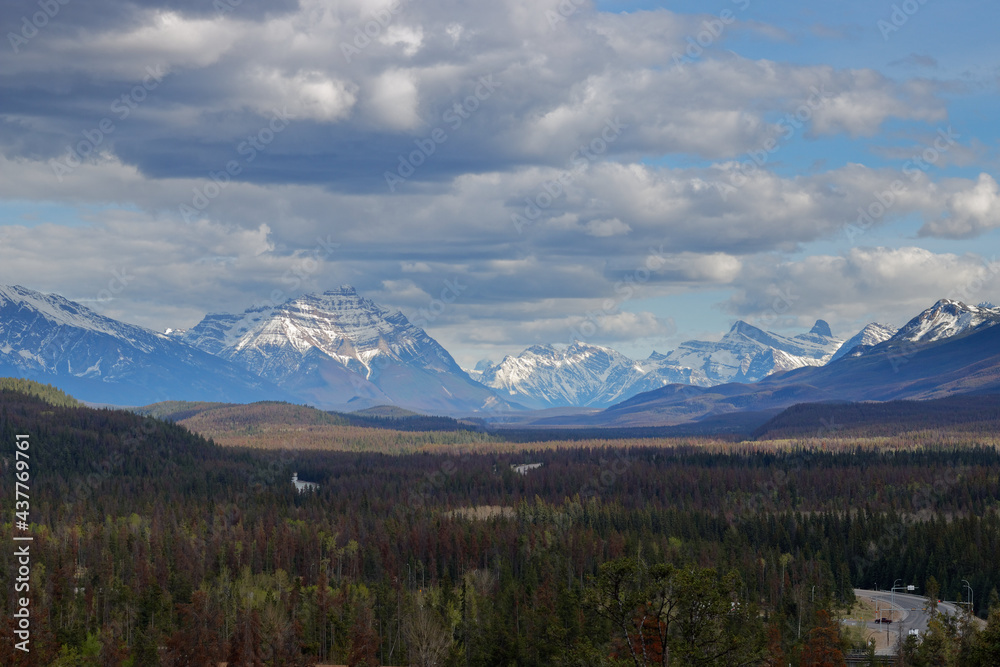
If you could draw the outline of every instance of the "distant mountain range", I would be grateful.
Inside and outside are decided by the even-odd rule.
[[[163,334],[107,318],[65,298],[16,287],[0,287],[0,375],[28,378],[53,384],[88,402],[133,406],[169,400],[208,400],[241,403],[265,400],[283,400],[308,403],[324,408],[362,409],[380,404],[395,404],[437,414],[520,409],[469,378],[444,348],[399,313],[386,311],[347,286],[317,295],[303,295],[280,305],[249,309],[241,314],[211,314],[190,330],[171,330]]]
[[[643,365],[609,348],[577,342],[567,346],[539,345],[530,347],[518,355],[507,356],[501,363],[480,368],[475,379],[516,402],[534,409],[569,406],[578,407],[606,407],[641,392],[656,388],[666,383],[653,378]],[[671,380],[676,382],[685,381],[680,376]]]
[[[634,361],[612,349],[578,341],[570,345],[535,345],[496,364],[484,362],[466,373],[441,345],[397,311],[388,311],[347,286],[233,314],[209,314],[192,329],[159,333],[105,317],[60,296],[43,294],[17,286],[0,288],[0,374],[48,382],[90,403],[138,405],[168,400],[243,402],[278,400],[310,404],[325,409],[356,410],[378,405],[394,405],[433,414],[494,416],[541,408],[590,408],[586,415],[552,413],[546,425],[642,426],[723,419],[736,412],[773,412],[797,402],[823,400],[879,400],[940,397],[968,391],[1000,392],[993,368],[1000,358],[989,345],[1000,310],[988,304],[973,306],[942,299],[898,330],[874,322],[843,343],[821,319],[808,332],[792,336],[775,334],[739,321],[718,342],[687,341],[671,352]]]
[[[731,382],[755,382],[773,373],[808,366],[819,366],[828,362],[844,341],[833,336],[826,321],[818,320],[809,332],[790,337],[767,332],[739,320],[719,342],[687,341],[668,354],[653,353],[644,361],[635,361],[609,348],[577,342],[568,346],[539,345],[505,358],[498,365],[482,364],[472,373],[474,378],[514,401],[533,408],[564,407],[568,406],[604,408],[641,393],[671,384],[687,384],[706,387]],[[875,334],[870,334],[863,339],[870,342]]]
[[[943,299],[909,322],[891,337],[872,345],[861,343],[824,366],[803,368],[773,374],[753,384],[730,383],[709,387],[671,385],[638,395],[594,415],[546,418],[535,422],[536,426],[638,427],[712,420],[719,424],[735,415],[745,425],[748,413],[759,413],[761,423],[789,406],[801,403],[857,401],[928,400],[963,394],[1000,394],[1000,326],[1000,308],[969,305]],[[873,333],[877,339],[885,331]]]

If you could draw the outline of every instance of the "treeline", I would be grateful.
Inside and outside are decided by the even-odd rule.
[[[751,436],[756,439],[776,439],[826,437],[876,437],[923,431],[942,431],[972,434],[993,435],[1000,429],[1000,395],[961,395],[925,401],[902,400],[898,401],[847,403],[812,403],[795,405],[777,415],[755,430]]]
[[[411,432],[422,431],[429,432],[482,431],[482,425],[476,422],[441,416],[428,416],[399,410],[397,415],[390,407],[385,409],[386,414],[380,414],[375,408],[365,412],[347,413],[320,410],[312,407],[277,401],[264,401],[248,404],[239,404],[169,401],[138,408],[137,413],[176,422],[188,421],[216,430],[233,430],[241,427],[249,429],[263,423],[303,426],[331,425],[350,426]]]
[[[17,392],[38,397],[52,405],[64,407],[74,407],[80,405],[79,401],[54,386],[20,378],[0,377],[0,391]]]
[[[591,440],[612,439],[639,439],[685,437],[704,435],[704,432],[699,425],[611,428],[578,427],[574,428],[559,427],[531,428],[494,424],[490,426],[490,432],[508,442],[523,443],[543,443],[555,441],[580,442]]]
[[[467,431],[478,431],[483,430],[481,425],[468,421],[441,416],[412,415],[402,416],[391,416],[369,415],[346,413],[334,413],[353,426],[411,432],[420,431],[452,432]]]
[[[762,664],[780,654],[784,663],[807,664],[820,649],[834,651],[823,611],[851,604],[853,586],[890,586],[897,577],[919,585],[934,576],[945,598],[957,599],[967,578],[976,592],[976,613],[1000,606],[1000,516],[1000,457],[993,448],[971,446],[890,451],[861,447],[832,451],[793,451],[679,442],[624,449],[594,446],[517,452],[391,455],[367,453],[225,449],[174,424],[119,411],[55,407],[36,397],[5,392],[0,403],[0,442],[11,443],[16,432],[31,434],[33,651],[30,657],[0,651],[0,664],[202,665],[216,659],[240,665],[358,664],[539,665],[635,664],[629,645],[648,644],[645,664]],[[692,600],[715,595],[704,628],[722,628],[699,639],[664,617],[634,625],[661,600],[671,609],[696,609]],[[0,539],[11,544],[12,450],[4,449],[0,489],[5,514]],[[636,588],[617,589],[630,612],[617,618],[608,614],[608,582],[631,567]],[[0,585],[8,594],[5,616],[12,610],[12,550],[0,550]],[[480,521],[454,510],[488,505],[511,508]],[[292,472],[321,485],[316,492],[297,494],[289,481]],[[518,463],[543,463],[523,476],[510,468]],[[709,637],[748,639],[711,646]]]

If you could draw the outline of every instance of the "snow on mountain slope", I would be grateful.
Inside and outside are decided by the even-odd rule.
[[[132,336],[136,345],[147,350],[152,349],[148,336],[160,336],[154,332],[137,327],[125,324],[99,314],[81,305],[54,294],[43,294],[18,285],[10,286],[0,286],[0,306],[7,322],[28,317],[46,322],[49,326],[78,328],[120,337]]]
[[[186,342],[236,363],[315,404],[326,407],[358,406],[391,403],[422,410],[453,412],[480,410],[498,404],[495,394],[470,379],[442,346],[398,312],[390,312],[361,296],[349,285],[336,290],[296,297],[278,306],[253,307],[241,314],[212,314],[182,335]]]
[[[973,306],[949,299],[942,299],[909,321],[890,340],[911,342],[934,341],[955,336],[983,326],[992,326],[1000,321],[1000,308],[984,306]]]
[[[577,342],[569,346],[537,345],[484,370],[478,380],[525,405],[536,408],[562,406],[587,407],[605,407],[643,392],[674,383],[707,386],[728,382],[752,382],[778,371],[825,364],[842,341],[833,337],[828,325],[820,319],[810,332],[791,337],[765,332],[740,320],[720,342],[688,341],[667,355],[655,353],[642,362],[637,362],[609,348]]]
[[[846,341],[834,354],[830,361],[831,362],[849,354],[854,356],[860,352],[852,352],[860,346],[863,350],[879,344],[891,338],[897,331],[895,327],[878,323],[871,323],[866,326],[854,336]]]
[[[160,333],[111,319],[58,295],[47,295],[19,286],[0,286],[0,374],[33,379],[53,384],[86,401],[124,405],[138,405],[169,399],[245,401],[287,397],[271,384],[215,357]]]
[[[897,331],[885,325],[871,323],[842,345],[821,319],[809,332],[793,336],[774,334],[740,321],[718,342],[687,341],[671,352],[635,361],[609,348],[577,342],[568,346],[536,345],[497,364],[479,362],[471,378],[437,342],[399,313],[385,310],[350,287],[297,297],[277,306],[254,307],[240,314],[212,314],[190,330],[170,330],[162,334],[107,318],[58,295],[46,295],[18,286],[0,286],[0,373],[49,382],[87,401],[135,405],[169,399],[245,401],[265,399],[302,400],[324,407],[353,408],[389,403],[425,411],[450,414],[516,408],[518,403],[534,407],[605,407],[668,384],[714,385],[731,382],[755,382],[775,373],[865,353],[881,344],[933,342],[991,327],[1000,321],[1000,308],[987,304],[972,306],[948,299],[940,300]]]
[[[658,372],[670,370],[676,373],[689,373],[689,384],[708,386],[730,382],[755,382],[772,373],[807,366],[817,366],[825,364],[842,344],[842,340],[834,337],[826,321],[818,320],[810,332],[790,337],[764,331],[743,321],[736,322],[728,333],[718,342],[687,341],[658,361]]]
[[[540,408],[572,406],[577,407],[605,407],[630,396],[628,389],[645,375],[645,371],[640,364],[609,348],[578,342],[568,345],[538,345],[530,347],[517,355],[508,355],[499,364],[483,369],[479,381],[527,407]]]

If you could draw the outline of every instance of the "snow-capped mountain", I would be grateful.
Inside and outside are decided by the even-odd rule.
[[[140,405],[168,399],[246,401],[287,397],[272,384],[218,358],[154,331],[111,319],[58,295],[47,295],[19,286],[0,286],[0,374],[33,379],[52,384],[86,401],[127,405]]]
[[[251,308],[241,314],[211,314],[180,336],[185,342],[237,364],[273,382],[305,401],[324,407],[360,407],[388,403],[437,412],[475,411],[504,406],[492,391],[471,380],[442,346],[398,312],[390,312],[361,296],[349,285],[336,290],[300,296],[276,306],[269,305]]]
[[[891,338],[893,342],[912,342],[934,341],[955,336],[981,327],[992,326],[1000,321],[1000,308],[992,307],[986,304],[979,306],[968,305],[961,302],[948,299],[942,299],[909,321]]]
[[[672,372],[678,375],[688,374],[687,383],[700,386],[710,386],[731,382],[755,382],[773,373],[808,366],[818,366],[826,364],[844,341],[833,336],[828,324],[822,320],[818,320],[809,332],[790,337],[764,331],[743,321],[737,321],[719,342],[691,341],[684,342],[675,350],[658,358],[656,369],[659,373]]]
[[[518,403],[532,408],[567,407],[605,407],[633,395],[628,390],[643,378],[646,372],[639,363],[609,348],[578,342],[568,345],[538,345],[530,347],[517,355],[508,355],[498,364],[483,369],[478,380]]]
[[[846,355],[857,356],[864,351],[889,339],[896,333],[897,329],[891,326],[878,323],[870,323],[855,335],[846,341],[834,354],[830,361],[834,361]]]
[[[438,343],[398,312],[391,312],[362,297],[351,287],[297,297],[282,304],[251,308],[240,314],[213,314],[191,329],[159,333],[105,317],[60,296],[43,294],[18,286],[0,288],[0,374],[46,381],[90,402],[136,405],[172,399],[244,402],[267,399],[300,401],[334,409],[388,403],[436,413],[465,413],[533,407],[606,407],[671,384],[711,385],[756,382],[781,371],[824,365],[831,360],[886,353],[899,363],[897,346],[910,348],[953,338],[964,339],[1000,323],[1000,309],[987,303],[974,306],[942,299],[896,331],[890,326],[871,323],[842,345],[822,319],[807,333],[789,336],[767,332],[740,320],[719,342],[687,341],[668,354],[655,353],[639,362],[608,348],[579,342],[566,346],[538,345],[493,364],[485,360],[476,365],[474,381]],[[834,375],[846,386],[851,382],[850,363]]]
[[[774,372],[826,363],[843,342],[833,336],[826,322],[819,320],[810,332],[789,337],[767,332],[740,321],[718,342],[688,341],[669,354],[654,353],[642,361],[635,361],[609,348],[577,342],[568,346],[536,345],[483,370],[477,380],[520,403],[533,408],[564,406],[587,407],[606,407],[640,393],[676,383],[709,386],[729,382],[754,382]]]
[[[892,337],[870,346],[861,344],[846,352],[834,363],[772,375],[756,383],[709,388],[671,386],[639,395],[595,415],[567,415],[545,419],[546,426],[568,425],[597,427],[652,426],[717,420],[730,425],[799,403],[917,400],[925,400],[965,394],[1000,394],[1000,327],[994,325],[1000,320],[1000,310],[987,304],[972,306],[949,300],[941,300],[910,321]],[[872,327],[868,332],[877,338],[886,335],[885,327]]]

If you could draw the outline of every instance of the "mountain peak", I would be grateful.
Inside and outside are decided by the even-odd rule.
[[[486,367],[476,379],[481,383],[530,407],[541,408],[574,406],[605,407],[632,395],[627,393],[645,373],[640,364],[612,349],[577,340],[568,345],[561,343],[532,345],[516,355],[508,355],[497,365]]]
[[[939,340],[957,335],[981,326],[991,326],[1000,320],[1000,311],[993,309],[968,305],[959,301],[945,298],[938,300],[935,304],[912,319],[898,331],[894,338],[911,342]]]
[[[875,346],[893,337],[896,333],[896,328],[888,325],[873,322],[868,324],[854,336],[846,341],[833,355],[831,362],[845,356],[857,356],[865,350]]]
[[[24,377],[43,378],[87,401],[133,405],[172,399],[213,400],[240,402],[259,400],[268,397],[285,397],[277,388],[210,354],[193,349],[171,336],[109,318],[56,294],[45,294],[16,285],[0,287],[0,374]]]
[[[137,329],[141,328],[119,322],[102,315],[79,303],[70,300],[58,294],[46,294],[17,285],[0,285],[0,309],[9,305],[13,308],[12,314],[22,310],[33,311],[55,324],[91,330],[98,330],[111,335],[118,335],[123,325]],[[156,335],[156,332],[144,329],[146,333]]]
[[[358,296],[356,289],[352,285],[344,284],[337,288],[325,291],[324,295],[339,296]]]
[[[809,332],[811,334],[816,334],[827,337],[833,337],[831,329],[828,323],[824,320],[818,319]]]
[[[492,392],[471,380],[444,348],[397,311],[391,312],[361,295],[349,284],[323,292],[302,294],[274,308],[261,311],[248,310],[241,314],[221,314],[208,316],[184,335],[184,340],[194,346],[220,356],[276,384],[302,399],[326,407],[342,407],[354,401],[394,403],[429,411],[477,411],[496,399]]]
[[[948,298],[943,298],[935,302],[933,306],[925,310],[922,314],[937,312],[943,310],[947,310],[952,312],[963,311],[974,311],[978,308],[966,304],[960,301]]]
[[[611,348],[593,344],[580,340],[575,340],[566,350],[567,353],[580,352],[591,352],[589,353],[598,352],[612,353],[615,352]]]
[[[921,316],[943,312],[957,313],[962,312],[974,313],[987,312],[996,310],[996,306],[987,301],[982,302],[976,305],[969,304],[955,299],[943,298],[938,300],[935,304],[921,313]]]
[[[761,332],[762,330],[742,320],[737,320],[732,326],[729,333],[742,333],[744,334],[756,332]]]

